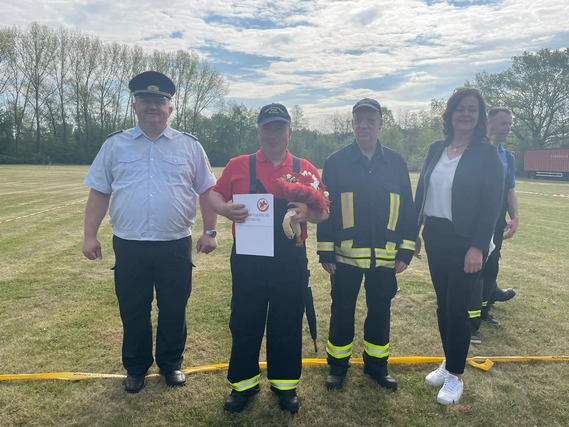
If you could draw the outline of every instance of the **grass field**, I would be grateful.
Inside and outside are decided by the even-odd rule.
[[[305,367],[300,385],[301,411],[295,416],[280,411],[264,377],[261,392],[244,413],[233,415],[224,412],[221,404],[230,390],[223,370],[190,374],[187,387],[170,390],[159,377],[150,378],[145,389],[137,395],[126,395],[120,378],[79,380],[0,381],[0,426],[314,426],[569,426],[569,362],[536,362],[532,363],[498,363],[488,372],[466,367],[464,396],[460,404],[444,408],[435,402],[437,390],[424,384],[424,377],[436,364],[392,365],[389,370],[401,386],[396,393],[387,393],[362,374],[361,365],[353,365],[343,390],[328,392],[324,387],[326,366]],[[120,361],[121,327],[112,279],[111,229],[106,219],[100,233],[104,256],[103,261],[89,261],[81,255],[83,209],[88,190],[82,183],[87,167],[74,166],[0,166],[0,375],[67,371],[112,374],[124,374]],[[518,356],[569,355],[569,262],[569,199],[554,195],[569,195],[568,182],[520,180],[517,187],[521,216],[518,234],[504,245],[500,285],[518,289],[518,296],[510,302],[497,304],[492,313],[503,323],[498,329],[483,324],[481,332],[482,345],[471,347],[470,356]],[[230,223],[220,218],[219,248],[212,254],[195,256],[194,289],[188,307],[189,332],[184,368],[227,362],[231,338],[228,328],[230,293],[229,251],[231,246]],[[393,302],[391,356],[442,356],[435,320],[435,299],[425,259],[415,262],[399,279],[401,290]],[[319,352],[315,354],[306,326],[303,357],[325,358],[330,302],[328,277],[316,262],[314,226],[308,241],[313,290],[319,326]],[[365,300],[360,293],[354,355],[360,358]],[[202,232],[199,219],[195,232]]]

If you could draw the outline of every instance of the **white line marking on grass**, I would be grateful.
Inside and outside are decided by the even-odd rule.
[[[551,196],[561,198],[569,198],[569,195],[567,194],[559,194],[561,193],[553,194],[549,194],[536,192],[524,191],[517,191],[517,193],[526,194],[536,195],[545,196]]]
[[[10,218],[2,221],[0,221],[0,224],[5,223],[11,222],[16,220],[23,219],[34,216],[60,209],[79,203],[83,203],[88,199],[84,198],[79,200],[68,203],[64,205],[59,206],[44,210],[25,215],[19,216],[14,218]]]

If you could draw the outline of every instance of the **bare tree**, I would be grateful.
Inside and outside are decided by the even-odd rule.
[[[172,122],[174,127],[178,129],[189,129],[190,127],[187,122],[188,112],[191,107],[191,96],[194,88],[199,62],[199,58],[195,53],[182,50],[178,50],[175,54],[175,58],[172,63],[171,76],[177,87],[177,93],[174,99],[174,116]]]
[[[93,120],[97,120],[94,124],[98,129],[98,140],[103,141],[105,135],[117,127],[117,123],[113,121],[117,110],[121,110],[122,106],[117,101],[120,97],[121,85],[119,80],[120,76],[119,68],[114,64],[118,64],[121,57],[121,49],[119,44],[115,43],[111,45],[103,45],[101,51],[100,62],[93,79],[94,83],[92,88],[93,92],[93,103],[96,109],[92,114]]]
[[[195,83],[193,87],[192,95],[193,107],[191,113],[190,132],[194,132],[197,118],[200,113],[208,107],[215,101],[220,101],[228,92],[228,87],[224,77],[219,71],[214,68],[205,60],[200,59]]]
[[[5,29],[0,29],[0,97],[2,96],[10,82],[10,74],[11,76],[10,68],[8,63],[15,48],[15,43],[16,33],[14,29],[7,28]]]
[[[27,80],[21,71],[24,66],[22,56],[20,55],[21,49],[22,32],[16,27],[5,30],[5,40],[9,42],[8,49],[4,52],[5,58],[6,87],[7,101],[8,106],[12,113],[14,125],[14,149],[12,150],[15,157],[20,156],[21,137],[25,123],[24,121],[29,103],[29,98],[28,94],[30,86]]]
[[[70,63],[69,54],[72,48],[72,39],[79,35],[70,33],[68,30],[61,28],[57,33],[53,48],[55,57],[52,63],[52,67],[51,71],[54,87],[54,93],[52,127],[53,136],[55,139],[59,138],[58,131],[58,124],[61,124],[61,135],[60,137],[64,151],[67,147],[69,137],[68,133],[69,129],[68,116],[68,100],[67,91],[70,71],[69,68]],[[51,103],[47,106],[51,109]]]
[[[338,148],[345,145],[351,141],[353,137],[352,122],[352,115],[348,112],[343,113],[336,113],[326,118],[327,131],[332,135],[334,142],[334,146]]]
[[[71,67],[71,75],[73,84],[71,90],[74,106],[76,133],[79,144],[85,146],[89,152],[96,151],[96,147],[92,147],[93,143],[91,136],[93,101],[93,88],[98,67],[101,62],[103,44],[98,38],[80,34],[74,41],[70,57]]]
[[[308,129],[308,121],[305,117],[302,107],[298,105],[294,105],[290,110],[292,126],[295,130]]]
[[[50,72],[55,56],[53,48],[55,44],[55,37],[53,31],[47,27],[34,22],[29,27],[26,33],[22,33],[19,54],[21,55],[23,68],[21,70],[30,86],[30,93],[32,97],[32,104],[35,123],[35,154],[40,155],[41,137],[41,125],[44,114],[43,108],[45,101],[50,95],[53,88],[50,81],[51,77]]]
[[[131,97],[128,87],[128,83],[133,76],[145,70],[148,59],[145,55],[141,47],[137,46],[131,47],[124,47],[121,56],[121,60],[119,73],[120,87],[121,85],[120,99],[116,101],[124,105],[124,113],[121,119],[117,124],[117,128],[126,128],[131,126],[134,121],[134,112],[132,108]]]

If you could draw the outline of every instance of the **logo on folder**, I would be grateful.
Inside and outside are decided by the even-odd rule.
[[[257,203],[257,207],[260,212],[266,212],[269,208],[269,202],[264,198],[260,198]]]

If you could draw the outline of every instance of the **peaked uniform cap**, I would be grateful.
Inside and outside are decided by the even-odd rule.
[[[176,90],[175,86],[171,79],[162,73],[154,71],[147,71],[137,75],[130,80],[129,84],[129,88],[134,96],[140,96],[163,97],[169,99],[175,94]]]

